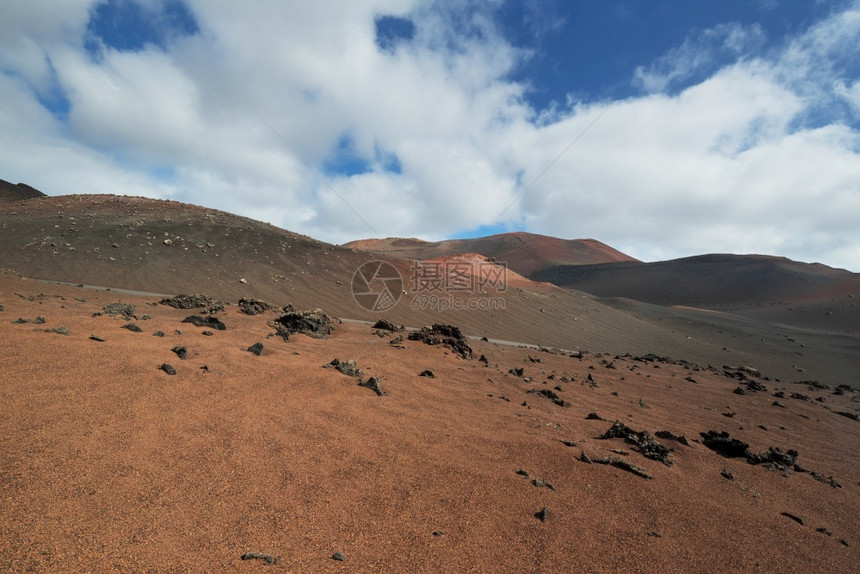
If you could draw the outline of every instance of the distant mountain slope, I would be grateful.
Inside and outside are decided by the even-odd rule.
[[[637,260],[611,247],[593,239],[582,239],[568,240],[524,232],[514,232],[473,239],[458,239],[435,242],[428,242],[412,238],[365,239],[348,243],[343,246],[408,259],[430,259],[462,253],[478,253],[506,264],[511,269],[524,276],[529,276],[538,271],[557,265],[578,265],[626,261],[633,262]]]
[[[582,291],[601,297],[625,297],[644,302],[665,305],[713,306],[812,301],[846,296],[855,293],[860,296],[860,275],[820,264],[809,264],[773,256],[712,254],[653,263],[623,262],[593,265],[562,265],[535,272],[530,277],[535,280],[551,282],[557,285]]]
[[[12,202],[41,197],[47,196],[40,191],[23,183],[13,184],[4,180],[0,179],[0,203],[8,202]]]

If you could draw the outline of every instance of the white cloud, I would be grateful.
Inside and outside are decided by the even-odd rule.
[[[496,221],[526,225],[527,230],[567,237],[595,237],[645,260],[709,252],[767,252],[860,270],[860,239],[856,232],[860,178],[860,86],[850,62],[860,60],[860,2],[849,5],[768,53],[760,52],[765,33],[758,27],[726,23],[704,31],[631,76],[647,93],[615,102],[578,102],[537,115],[522,98],[526,87],[508,79],[508,73],[530,56],[507,43],[493,23],[494,4],[456,0],[363,0],[295,3],[189,0],[200,33],[132,53],[107,49],[95,60],[83,47],[94,2],[13,2],[0,25],[0,177],[29,183],[49,193],[103,192],[168,197],[240,213],[328,241],[341,242],[374,234],[441,238]],[[414,19],[416,36],[385,53],[375,45],[374,18],[383,13]],[[346,137],[369,168],[356,176],[325,172],[326,184],[316,176]],[[67,120],[53,116],[37,100],[60,86],[71,104]],[[544,174],[551,162],[581,134],[581,138]],[[533,181],[534,185],[518,203],[514,199]]]

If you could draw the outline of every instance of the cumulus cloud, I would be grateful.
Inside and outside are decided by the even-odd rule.
[[[436,240],[493,223],[564,237],[594,237],[642,259],[660,259],[706,252],[766,252],[860,270],[860,239],[855,230],[860,211],[860,85],[857,81],[860,38],[860,3],[851,3],[765,52],[765,34],[759,26],[725,23],[700,31],[647,66],[631,70],[631,81],[642,94],[617,101],[577,101],[537,113],[523,97],[527,86],[510,80],[511,72],[529,61],[531,53],[508,42],[493,19],[501,1],[357,0],[301,3],[186,0],[194,30],[161,30],[160,39],[130,50],[95,37],[93,22],[103,2],[35,0],[4,9],[0,39],[0,177],[29,183],[50,194],[93,192],[167,197],[240,213],[335,243],[368,236],[415,236]],[[413,23],[409,36],[379,46],[375,24],[382,15]],[[177,0],[149,0],[137,3],[156,19]]]

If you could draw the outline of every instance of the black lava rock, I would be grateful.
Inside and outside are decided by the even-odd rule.
[[[700,433],[703,439],[703,445],[728,458],[746,458],[749,446],[748,444],[737,439],[732,439],[727,431],[719,432],[711,430],[706,433]]]
[[[443,345],[448,347],[465,359],[472,359],[472,350],[468,343],[466,338],[457,327],[451,325],[439,324],[435,324],[429,327],[424,327],[420,330],[411,332],[408,336],[408,340],[413,340],[420,341],[429,345]]]
[[[327,335],[331,333],[332,329],[330,317],[320,309],[316,309],[311,311],[288,311],[273,321],[269,325],[275,328],[277,334],[287,341],[291,334],[303,334],[310,337],[320,339],[325,339]]]
[[[238,306],[241,313],[251,316],[261,314],[267,311],[277,309],[276,306],[261,300],[250,298],[240,298]]]
[[[359,386],[371,389],[379,396],[383,396],[384,392],[379,384],[379,380],[375,377],[371,377],[366,381],[359,381]]]
[[[372,328],[375,329],[387,331],[395,332],[399,330],[396,324],[386,319],[380,319],[374,324]]]
[[[226,330],[226,325],[216,317],[212,316],[191,315],[183,320],[182,323],[188,323],[198,327],[202,327],[213,328],[217,330]]]

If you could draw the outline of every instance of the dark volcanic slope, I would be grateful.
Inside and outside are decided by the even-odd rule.
[[[855,297],[860,295],[860,274],[816,264],[801,263],[784,258],[758,255],[732,255],[714,254],[653,263],[620,262],[600,265],[560,266],[533,273],[530,278],[590,293],[599,297],[623,297],[660,305],[683,305],[732,311],[756,319],[822,329],[860,332],[860,308],[855,303]]]
[[[431,243],[416,239],[389,238],[360,240],[347,243],[344,247],[361,249],[377,253],[391,255],[403,258],[424,260],[464,253],[477,253],[495,259],[525,277],[552,266],[590,264],[624,261],[638,261],[594,239],[583,239],[567,240],[541,235],[522,232],[514,232],[473,239],[457,239]]]
[[[558,266],[531,274],[530,278],[590,293],[602,297],[627,297],[654,304],[704,306],[748,304],[803,301],[847,295],[860,286],[860,275],[818,264],[808,264],[773,256],[712,254],[653,263],[625,262],[596,265]]]
[[[13,184],[4,180],[0,179],[0,203],[7,202],[11,202],[29,199],[41,197],[45,197],[44,193],[23,183]]]

